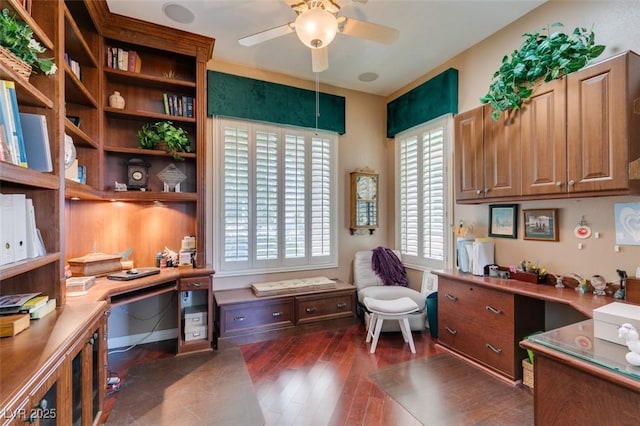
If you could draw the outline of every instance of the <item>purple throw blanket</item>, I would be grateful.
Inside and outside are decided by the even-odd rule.
[[[378,247],[373,249],[371,265],[373,270],[380,278],[383,282],[384,285],[395,285],[408,287],[408,280],[404,266],[401,261],[391,249],[383,247]]]

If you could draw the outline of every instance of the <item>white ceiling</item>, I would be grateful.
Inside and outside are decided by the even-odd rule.
[[[546,0],[510,0],[506,1],[462,0],[433,1],[427,0],[367,0],[334,0],[341,8],[338,15],[385,25],[400,30],[400,36],[393,45],[384,45],[339,34],[329,46],[329,69],[319,75],[320,83],[386,96],[427,73],[437,66],[497,31],[542,4]],[[316,80],[311,68],[311,52],[298,39],[294,33],[282,36],[251,47],[242,47],[238,42],[239,38],[294,21],[297,14],[288,6],[300,0],[106,0],[111,12],[212,37],[216,40],[213,59],[281,73],[307,80]],[[170,3],[186,7],[194,14],[193,23],[184,24],[173,21],[163,13],[163,7]],[[371,71],[380,77],[371,82],[358,81],[358,75]]]

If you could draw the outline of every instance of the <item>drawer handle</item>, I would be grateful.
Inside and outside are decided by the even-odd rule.
[[[316,311],[318,309],[315,307],[309,307],[311,308],[306,308],[306,312],[308,313],[312,313]]]
[[[279,317],[283,315],[283,312],[273,312],[272,315],[272,317]]]
[[[502,352],[502,349],[496,348],[492,345],[488,343],[487,342],[486,347],[494,352],[494,353],[499,354]]]
[[[188,286],[193,287],[194,287],[198,288],[202,286],[203,285],[199,282],[191,282],[193,283],[189,283]]]
[[[452,301],[457,301],[458,299],[458,298],[447,293],[446,292],[445,297],[448,299]]]
[[[445,327],[446,331],[448,331],[450,334],[455,335],[457,334],[457,331],[452,329],[448,327]]]
[[[244,321],[245,319],[245,317],[243,316],[237,316],[239,317],[235,317],[234,320],[235,321]]]
[[[348,305],[345,303],[339,303],[336,305],[337,309],[342,309],[346,307]]]
[[[488,305],[486,306],[486,310],[488,310],[493,313],[499,315],[497,314],[501,314],[502,311],[499,309],[494,308]]]

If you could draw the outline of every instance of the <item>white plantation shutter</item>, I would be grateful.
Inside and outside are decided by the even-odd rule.
[[[332,141],[328,138],[323,138],[317,135],[312,138],[311,151],[311,189],[310,193],[311,199],[311,234],[312,238],[311,247],[311,255],[314,257],[325,257],[331,255],[332,251],[332,236],[331,232],[334,227],[332,223],[332,199],[334,190],[332,177],[334,165],[332,151]]]
[[[222,230],[224,242],[224,262],[248,261],[249,257],[249,180],[248,167],[249,163],[248,144],[248,133],[246,129],[228,127],[223,130],[224,152],[224,158],[223,167],[224,171],[223,186],[223,223]]]
[[[225,144],[218,159],[219,169],[218,185],[220,197],[218,210],[223,212],[218,227],[222,232],[222,237],[214,235],[217,252],[224,254],[215,258],[216,275],[258,272],[336,267],[337,257],[336,247],[337,231],[335,208],[337,204],[336,189],[336,150],[337,136],[327,133],[320,133],[232,120],[218,119],[216,123],[216,134]]]
[[[285,239],[284,243],[285,253],[285,258],[297,258],[305,256],[305,225],[306,221],[305,202],[305,183],[306,179],[305,172],[306,161],[305,156],[305,140],[304,136],[291,134],[287,134],[285,138],[284,163],[285,170],[284,173],[284,193]]]
[[[255,136],[256,149],[255,158],[255,204],[256,208],[255,219],[256,230],[255,232],[256,260],[278,259],[278,253],[278,165],[278,135],[272,132],[256,131]]]
[[[447,198],[446,150],[447,138],[447,119],[439,119],[396,136],[398,205],[397,209],[398,245],[405,263],[420,266],[439,268],[444,267],[447,239],[446,233],[447,225],[446,207],[449,202]]]

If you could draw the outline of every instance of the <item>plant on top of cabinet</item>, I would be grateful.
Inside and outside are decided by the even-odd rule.
[[[550,81],[579,70],[587,65],[589,61],[599,56],[605,49],[605,45],[596,45],[594,31],[576,27],[570,36],[560,31],[550,33],[551,28],[564,26],[560,23],[556,23],[533,33],[524,34],[525,39],[520,48],[511,54],[511,59],[507,54],[503,57],[501,66],[494,74],[487,94],[480,98],[481,103],[485,104],[489,103],[493,108],[492,118],[497,121],[503,111],[520,108],[524,100],[530,97],[535,87],[539,84]]]
[[[189,137],[187,133],[184,129],[174,126],[171,121],[161,121],[154,123],[146,123],[137,131],[136,136],[140,143],[140,146],[145,149],[154,149],[157,147],[161,147],[168,153],[172,155],[175,160],[184,160],[179,154],[179,152],[191,152]]]
[[[3,9],[0,15],[0,45],[9,51],[23,62],[30,66],[34,66],[38,68],[47,75],[53,74],[58,70],[52,58],[40,58],[38,55],[45,52],[46,48],[39,43],[34,37],[33,30],[26,24],[16,19],[15,14],[11,14],[8,9]]]

